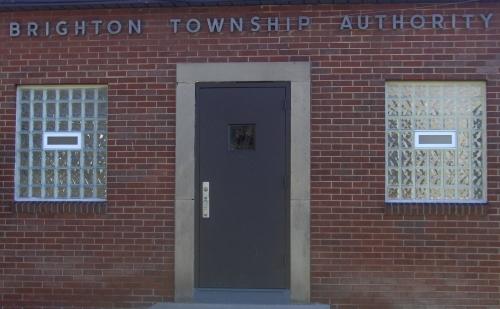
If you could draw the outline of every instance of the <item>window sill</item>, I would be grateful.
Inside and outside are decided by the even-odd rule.
[[[458,203],[448,203],[444,202],[434,203],[408,203],[386,202],[385,213],[387,215],[393,215],[416,216],[463,217],[482,217],[487,215],[488,206],[488,202]]]
[[[38,214],[42,215],[69,214],[104,214],[107,207],[107,201],[15,201],[12,205],[12,212],[22,214]]]

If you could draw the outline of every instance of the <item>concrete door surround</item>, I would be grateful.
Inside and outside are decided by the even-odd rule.
[[[194,219],[195,173],[195,83],[203,82],[291,82],[291,126],[290,207],[290,302],[295,303],[308,303],[310,299],[310,64],[305,62],[269,63],[189,63],[177,64],[176,113],[176,151],[175,194],[175,302],[192,302],[195,286],[194,250],[195,244]]]

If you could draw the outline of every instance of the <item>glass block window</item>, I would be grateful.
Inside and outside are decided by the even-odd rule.
[[[386,202],[486,202],[486,117],[485,113],[486,97],[486,87],[484,82],[386,82]],[[415,146],[416,133],[428,135],[444,135],[438,132],[455,135],[456,142],[453,146],[437,143],[435,147],[428,144],[425,148]]]
[[[107,88],[103,86],[20,86],[17,91],[16,166],[16,200],[28,200],[40,201],[51,200],[100,201],[106,199],[107,104]],[[80,142],[80,147],[68,147],[68,142],[71,137]],[[45,140],[50,137],[56,142]],[[65,144],[63,138],[69,139]]]

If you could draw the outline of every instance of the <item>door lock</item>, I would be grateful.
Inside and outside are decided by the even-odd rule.
[[[209,190],[210,192],[209,186],[209,182],[202,182],[202,218],[207,219],[210,217],[210,201]]]

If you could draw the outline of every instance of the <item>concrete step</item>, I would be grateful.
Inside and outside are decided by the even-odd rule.
[[[267,308],[274,309],[330,309],[330,305],[320,304],[218,304],[196,303],[158,303],[149,308],[151,309],[263,309]]]

